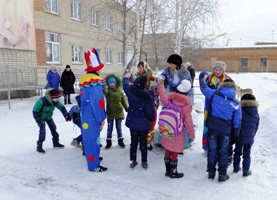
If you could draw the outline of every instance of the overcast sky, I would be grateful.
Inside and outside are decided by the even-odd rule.
[[[218,42],[219,46],[225,46],[228,40],[228,46],[249,46],[254,45],[255,42],[277,42],[277,0],[257,0],[259,1],[251,0],[219,0],[220,5],[220,14],[221,16],[219,21],[221,30],[227,33],[225,37]]]

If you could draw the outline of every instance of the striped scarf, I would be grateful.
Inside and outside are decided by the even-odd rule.
[[[219,77],[218,77],[213,74],[211,75],[210,76],[207,82],[207,83],[209,87],[209,88],[216,89],[217,89],[218,86],[220,82],[223,82],[225,80],[232,80],[232,79],[229,75],[225,74],[223,74]]]

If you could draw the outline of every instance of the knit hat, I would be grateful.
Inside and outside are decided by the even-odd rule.
[[[138,76],[140,77],[136,78],[133,84],[136,88],[144,90],[146,87],[147,77],[145,76]]]
[[[181,85],[180,83],[177,87],[177,90],[182,93],[187,93],[191,88],[191,82],[187,80],[182,80]]]
[[[116,85],[117,82],[115,78],[114,77],[110,77],[107,82],[108,85],[112,83],[115,83]]]
[[[87,68],[84,70],[88,72],[93,72],[101,70],[104,66],[105,65],[101,63],[97,52],[95,48],[93,48],[92,51],[84,52],[85,60],[86,60]]]
[[[177,64],[175,65],[180,66],[182,63],[182,59],[180,55],[176,54],[173,54],[169,56],[167,60],[168,63]]]
[[[244,94],[241,98],[241,100],[256,100],[255,96],[251,94]]]
[[[216,68],[221,68],[225,73],[226,68],[226,64],[222,61],[216,61],[213,66],[213,70]]]
[[[56,89],[52,89],[51,91],[50,89],[50,96],[53,100],[53,98],[57,98],[61,97],[61,95],[60,91]]]

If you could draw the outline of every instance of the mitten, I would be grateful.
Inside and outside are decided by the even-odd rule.
[[[71,121],[71,117],[68,113],[66,117],[65,116],[66,121]]]
[[[204,77],[204,75],[209,74],[205,71],[202,71],[199,75],[199,79]]]

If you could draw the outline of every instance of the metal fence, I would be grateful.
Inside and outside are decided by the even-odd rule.
[[[20,92],[20,97],[23,98],[23,91],[26,90],[37,90],[38,94],[42,96],[42,91],[46,85],[47,83],[46,76],[48,72],[49,68],[48,66],[44,67],[31,67],[27,68],[15,67],[10,65],[6,65],[4,66],[0,66],[0,92],[4,93],[7,92],[7,96],[10,109],[10,106],[11,92],[16,91]],[[80,80],[84,73],[84,70],[80,71],[77,70],[73,72],[75,73],[76,80]],[[77,81],[75,84],[75,88],[79,90],[79,84]],[[58,71],[61,76],[61,74],[64,69],[58,68],[57,68]]]

